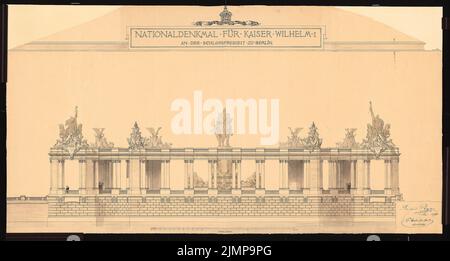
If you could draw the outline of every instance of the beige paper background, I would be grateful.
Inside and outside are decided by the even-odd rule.
[[[361,141],[366,136],[366,125],[371,120],[368,108],[369,100],[373,102],[375,112],[387,123],[391,124],[391,137],[400,150],[400,189],[407,201],[441,201],[441,112],[442,108],[441,51],[359,52],[257,51],[203,51],[93,52],[12,51],[8,53],[7,125],[7,196],[26,195],[47,195],[49,187],[49,162],[47,153],[58,137],[58,125],[71,115],[75,106],[79,106],[79,122],[83,124],[83,133],[90,143],[94,141],[93,128],[104,127],[107,138],[118,146],[127,147],[126,139],[129,135],[134,121],[138,122],[144,134],[148,134],[144,127],[161,126],[164,139],[173,143],[173,147],[213,147],[217,145],[215,136],[193,135],[175,135],[170,132],[170,120],[176,114],[169,109],[173,99],[184,98],[192,101],[193,90],[202,90],[205,98],[256,98],[280,98],[280,141],[285,141],[289,127],[304,127],[301,135],[305,136],[312,121],[317,124],[323,143],[322,147],[333,147],[344,138],[344,128],[357,128],[357,140]],[[304,24],[295,7],[276,8],[266,7],[236,7],[231,10],[238,17],[259,20],[272,24]],[[158,16],[147,18],[152,25],[179,24],[217,16],[217,9],[189,7],[177,10],[178,15],[167,17],[175,9],[167,7],[153,7],[146,10]],[[353,32],[356,38],[364,37],[364,26],[350,23],[353,19],[339,19],[340,24],[327,27],[330,37],[351,37]],[[260,135],[241,135],[231,137],[231,146],[258,147]],[[269,162],[266,167],[266,188],[278,187],[278,167]],[[373,189],[382,189],[384,175],[383,166],[376,163],[372,173]],[[174,189],[183,187],[182,165],[173,167],[171,185]],[[75,162],[65,176],[72,188],[77,186],[78,178],[77,165]],[[88,33],[102,35],[111,28],[99,27]],[[376,38],[379,29],[368,27],[371,37]],[[412,27],[426,19],[409,21]],[[14,31],[10,29],[10,37],[14,39]],[[329,175],[325,166],[324,177]],[[308,15],[303,8],[300,13]],[[252,165],[244,167],[251,171]],[[370,20],[369,25],[377,22]],[[72,12],[79,14],[76,8]],[[38,7],[31,12],[38,12]]]

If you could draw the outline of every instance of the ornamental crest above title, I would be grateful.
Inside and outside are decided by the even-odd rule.
[[[194,22],[195,27],[196,26],[215,26],[230,25],[255,26],[260,25],[260,23],[256,21],[249,20],[245,21],[232,20],[232,14],[227,8],[225,5],[223,11],[219,14],[220,18],[220,20],[206,21],[198,21]]]

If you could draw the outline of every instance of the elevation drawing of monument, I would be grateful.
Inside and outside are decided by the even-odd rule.
[[[388,8],[392,14],[406,19],[408,27],[382,15],[384,8],[362,7],[301,6],[82,6],[11,6],[8,10],[8,41],[7,130],[7,233],[54,233],[255,234],[277,233],[290,234],[315,233],[442,233],[442,63],[441,14],[438,8]]]
[[[167,145],[159,134],[160,129],[150,129],[151,136],[145,138],[136,122],[128,139],[129,148],[115,147],[102,135],[100,140],[112,146],[91,146],[77,147],[73,144],[87,144],[73,139],[82,139],[82,125],[77,123],[77,113],[66,122],[66,128],[61,127],[61,138],[49,151],[51,175],[48,215],[53,218],[63,217],[136,216],[342,216],[365,217],[395,217],[395,202],[402,199],[399,187],[399,163],[400,153],[389,138],[390,134],[389,124],[385,124],[379,115],[375,116],[370,102],[372,122],[367,125],[367,138],[359,145],[355,140],[354,129],[347,129],[344,141],[333,148],[322,148],[318,127],[312,122],[306,137],[298,137],[300,128],[293,132],[286,143],[277,148],[251,148],[230,146],[225,108],[221,115],[222,133],[217,135],[218,143],[217,148],[178,148]],[[78,190],[66,190],[65,178],[65,162],[72,160],[78,162],[80,186]],[[170,166],[174,161],[183,161],[185,165],[184,176],[185,186],[183,190],[173,190],[170,186],[171,173]],[[242,161],[255,161],[255,182],[243,183],[241,166]],[[194,165],[202,161],[208,161],[207,181],[199,180],[195,183]],[[265,179],[269,175],[279,176],[279,190],[266,190]],[[370,184],[371,174],[385,179],[384,190],[372,190]],[[385,173],[374,173],[371,169],[371,161],[384,161]],[[274,159],[279,165],[279,172],[266,171],[265,162]],[[324,175],[328,175],[329,187],[325,191],[322,180]],[[126,175],[120,175],[121,164],[126,165]],[[328,164],[328,173],[323,173],[323,164]],[[199,189],[203,183],[207,184],[207,190]],[[69,136],[72,142],[64,142]]]

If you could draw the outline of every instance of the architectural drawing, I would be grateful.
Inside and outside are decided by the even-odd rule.
[[[399,163],[400,153],[389,138],[390,134],[389,124],[385,124],[379,115],[375,116],[370,102],[372,122],[367,125],[367,137],[361,146],[355,141],[354,133],[355,129],[347,129],[344,141],[334,148],[321,148],[322,140],[319,136],[318,129],[313,121],[305,138],[298,138],[300,127],[288,139],[287,145],[276,148],[249,148],[233,147],[229,145],[229,135],[226,131],[226,111],[221,114],[224,133],[218,134],[218,148],[172,148],[161,141],[159,134],[160,128],[155,131],[152,127],[150,132],[152,136],[148,138],[143,136],[137,123],[133,127],[128,142],[129,148],[91,146],[74,149],[72,142],[58,142],[49,152],[51,168],[50,193],[48,197],[49,217],[86,216],[275,216],[395,216],[395,202],[402,198],[399,188]],[[175,161],[185,161],[185,189],[179,191],[171,189],[170,184],[171,175],[170,164]],[[79,161],[79,190],[67,190],[65,182],[65,162],[71,160]],[[81,124],[77,124],[77,110],[74,116],[65,122],[67,127],[63,130],[63,141],[71,137],[82,139]],[[243,182],[241,174],[241,161],[256,161],[255,182]],[[208,161],[208,180],[204,181],[195,176],[194,167],[199,161]],[[370,184],[370,175],[385,176],[385,190],[372,190]],[[265,185],[266,175],[278,175],[280,180],[279,190],[266,190]],[[385,173],[372,173],[370,163],[377,160],[385,161]],[[279,173],[266,172],[265,163],[268,159],[279,162]],[[126,181],[121,181],[120,172],[120,164],[126,164]],[[329,188],[324,191],[322,182],[324,174],[329,176]],[[323,162],[329,163],[329,173],[323,173]],[[121,182],[128,184],[125,189],[121,189]],[[207,183],[207,190],[202,189]],[[227,138],[225,144],[223,137]]]
[[[413,36],[381,19],[373,19],[356,8],[303,6],[174,6],[120,6],[90,20],[72,22],[63,29],[55,27],[51,32],[19,42],[24,33],[9,37],[18,43],[8,51],[8,99],[7,232],[203,233],[440,233],[441,198],[441,101],[442,51],[428,48],[429,40]],[[39,7],[32,12],[41,20]],[[9,23],[21,29],[27,29],[19,23]],[[9,13],[14,20],[14,7]],[[399,15],[406,11],[398,7]],[[55,21],[45,21],[50,27]]]

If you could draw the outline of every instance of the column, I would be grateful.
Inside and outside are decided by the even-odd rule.
[[[280,171],[279,176],[279,192],[281,195],[285,195],[289,194],[288,177],[288,160],[280,160],[279,163],[279,167]]]
[[[171,172],[170,167],[171,163],[170,160],[167,160],[166,163],[166,188],[169,189],[170,192],[170,177],[171,173],[170,175]]]
[[[128,162],[127,171],[128,169],[128,180],[129,190],[130,194],[136,195],[141,194],[141,161],[138,159],[130,159]]]
[[[256,160],[256,165],[255,178],[256,180],[255,189],[259,189],[260,187],[260,161],[258,160]]]
[[[260,185],[261,189],[265,189],[265,162],[263,159],[260,164],[261,176],[261,181]]]
[[[308,164],[309,166],[309,172],[308,174],[309,178],[309,192],[313,194],[317,194],[321,192],[322,188],[322,160],[318,159],[313,159],[315,160],[310,160]]]
[[[208,189],[212,189],[213,187],[213,164],[211,160],[208,160]]]
[[[365,166],[364,185],[363,190],[364,188],[364,194],[370,194],[370,189],[371,191],[370,184],[370,160],[365,160],[364,162]]]
[[[288,160],[281,160],[279,161],[280,165],[280,171],[279,176],[280,174],[279,181],[279,185],[280,189],[284,189],[288,190],[289,189],[288,184]]]
[[[185,160],[184,163],[184,172],[185,176],[184,181],[184,188],[185,190],[189,188],[189,167],[188,160]]]
[[[111,159],[108,163],[108,186],[106,188],[114,189],[112,188],[116,187],[114,185],[115,180],[114,173],[114,161],[112,160]]]
[[[392,190],[392,169],[391,160],[385,160],[385,193],[387,194],[391,194]]]
[[[284,189],[284,181],[283,170],[284,164],[283,160],[279,160],[279,190],[282,191],[280,190]]]
[[[122,167],[121,160],[119,160],[116,162],[117,174],[117,184],[116,188],[120,191],[122,186],[122,178],[121,180],[122,176]]]
[[[58,188],[59,194],[64,194],[65,192],[65,188],[64,165],[64,160],[58,160],[58,165],[57,169],[58,169],[57,173],[58,179]]]
[[[213,185],[214,189],[217,189],[217,182],[218,166],[218,162],[219,161],[215,160],[213,162],[213,169],[214,181]]]
[[[264,160],[256,160],[256,183],[255,194],[258,196],[263,196],[265,193],[265,165]]]
[[[233,159],[232,162],[232,189],[236,189],[236,163]]]
[[[58,160],[56,160],[52,159],[51,161],[50,159],[50,194],[57,194],[58,190]]]
[[[394,194],[398,194],[399,192],[399,161],[398,159],[395,159],[391,160],[391,173],[392,187],[391,185]]]
[[[337,160],[336,161],[336,187],[338,191],[343,188],[342,183],[342,178],[341,174],[342,176],[341,167],[341,161]]]
[[[163,187],[169,191],[170,191],[170,160],[166,160],[165,163],[165,177],[164,182],[165,180],[165,186]]]
[[[239,160],[238,159],[236,168],[237,174],[237,188],[240,189],[241,189],[241,160]]]
[[[184,193],[189,195],[193,195],[194,191],[193,188],[194,190],[193,168],[193,160],[185,160],[185,186]]]
[[[93,191],[92,189],[93,194],[98,194],[99,190],[99,164],[98,160],[94,160],[93,163]]]
[[[131,161],[127,160],[125,162],[125,188],[127,192],[128,195],[130,188],[130,181],[129,177],[130,173],[130,162]]]
[[[140,169],[139,167],[140,178],[139,182],[141,194],[146,194],[147,192],[148,183],[147,185],[146,165],[146,160],[140,160]]]
[[[284,182],[285,182],[284,186],[288,189],[289,189],[289,162],[287,159],[285,162],[284,177]]]
[[[194,183],[194,160],[190,160],[190,186],[191,189],[194,189],[195,184]]]
[[[335,194],[339,193],[338,192],[337,175],[337,161],[335,160],[329,160],[329,187],[330,193]]]
[[[170,161],[168,160],[164,160],[160,163],[162,164],[161,169],[161,183],[160,194],[162,194],[166,195],[170,194]]]
[[[304,167],[303,184],[303,192],[306,193],[304,192],[308,193],[310,188],[310,181],[309,183],[310,177],[310,162],[309,160],[305,160],[304,163]]]
[[[355,165],[356,165],[354,160],[351,160],[350,163],[350,175],[351,191],[353,191],[356,187],[356,182],[355,184],[356,178],[355,180],[356,175],[355,171],[356,167]]]
[[[284,160],[283,165],[283,187],[287,189],[289,189],[289,177],[288,179],[289,175],[289,167],[288,163],[289,164],[288,160]]]
[[[356,171],[355,175],[356,181],[355,180],[356,186],[356,193],[358,194],[362,194],[363,192],[364,187],[365,183],[365,176],[366,168],[365,161],[363,160],[357,160],[356,163]]]
[[[211,196],[216,196],[218,192],[217,189],[217,160],[208,160],[208,195]]]
[[[161,161],[160,178],[160,189],[164,189],[166,184],[164,183],[166,183],[165,178],[166,180],[166,161],[164,160]]]
[[[120,182],[122,181],[120,180],[121,174],[121,161],[119,160],[113,160],[112,163],[112,176],[113,178],[111,194],[119,194],[121,185]]]
[[[233,160],[232,163],[232,194],[237,196],[241,195],[240,184],[241,183],[240,176],[240,160]]]
[[[86,194],[86,161],[84,160],[79,160],[79,194]]]

